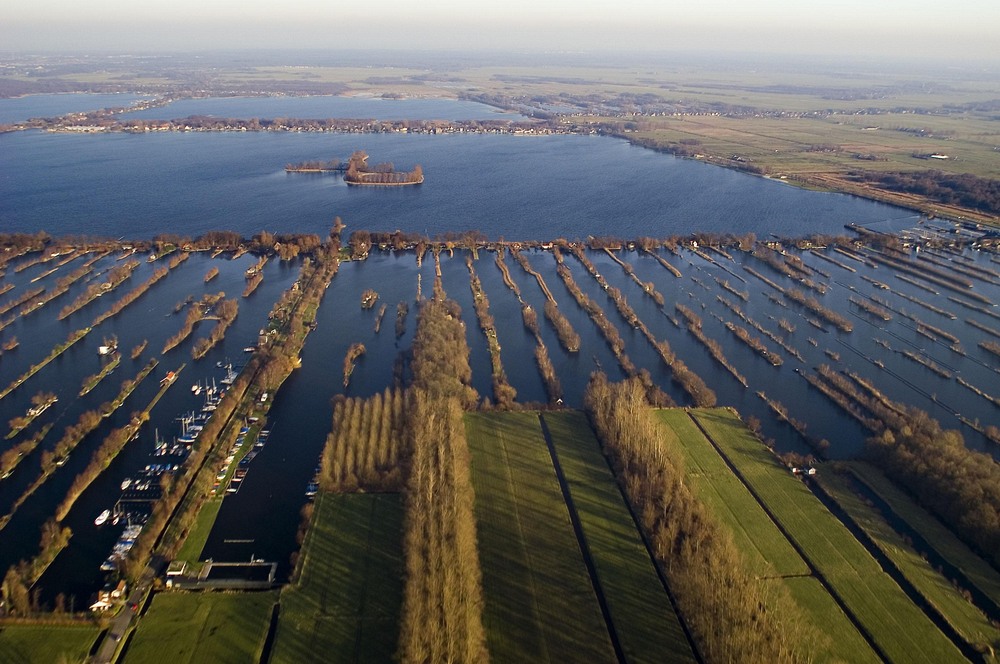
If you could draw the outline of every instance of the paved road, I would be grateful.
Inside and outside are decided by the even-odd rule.
[[[137,611],[130,607],[141,606],[149,592],[156,575],[156,571],[152,565],[146,568],[139,582],[129,594],[125,605],[114,619],[98,651],[91,660],[93,664],[110,664],[113,660],[121,642],[136,617]]]

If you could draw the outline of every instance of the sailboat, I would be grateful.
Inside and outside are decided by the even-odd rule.
[[[221,379],[220,382],[225,385],[232,385],[236,378],[238,374],[234,370],[231,363],[227,365],[227,372],[226,376]]]

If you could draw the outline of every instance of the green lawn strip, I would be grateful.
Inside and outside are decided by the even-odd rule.
[[[193,562],[197,562],[208,539],[222,505],[222,497],[211,497],[199,511],[182,547],[178,552],[176,559]]]
[[[472,459],[472,477],[476,498],[475,512],[485,601],[484,620],[490,654],[495,661],[609,661],[615,655],[558,482],[536,413],[467,414],[466,426]]]
[[[543,414],[560,464],[592,558],[602,590],[624,654],[629,662],[694,661],[694,654],[625,501],[617,486],[614,476],[584,415],[578,412],[559,412]]]
[[[745,556],[754,574],[762,576],[809,575],[811,571],[806,563],[739,479],[732,472],[720,455],[697,427],[684,410],[676,409],[657,410],[657,415],[668,428],[667,439],[682,451],[687,476],[692,482],[698,496],[733,534],[735,543]]]
[[[0,628],[0,664],[55,664],[61,662],[68,664],[78,664],[86,661],[90,651],[100,632],[96,625],[71,626],[22,625],[5,625]]]
[[[1000,607],[1000,573],[972,550],[935,517],[918,505],[878,469],[864,462],[849,462],[848,466],[854,475],[889,506],[892,512],[928,543],[940,556],[964,575],[969,582]]]
[[[866,663],[874,664],[881,661],[879,657],[822,584],[819,579],[813,576],[778,578],[770,582],[784,584],[802,612],[802,618],[810,624],[817,626],[823,636],[813,644],[813,649],[809,654],[815,657],[814,661],[823,663],[850,662],[855,664]]]
[[[333,662],[391,662],[397,648],[399,615],[402,601],[402,502],[399,494],[319,494],[313,520],[302,551],[303,560],[299,582],[282,590],[276,636],[270,661],[274,664],[316,661]]]
[[[907,596],[844,525],[797,479],[781,466],[766,447],[749,432],[736,415],[725,409],[691,411],[742,477],[829,586],[877,647],[893,662],[928,662],[965,661],[959,650]]]
[[[177,592],[160,593],[155,597],[149,610],[142,618],[124,657],[125,664],[140,664],[144,662],[179,664],[210,661],[214,664],[255,662],[260,658],[269,626],[272,609],[277,597],[276,591],[259,592],[201,592],[197,593]]]
[[[841,476],[833,472],[825,472],[816,478],[822,487],[872,540],[879,549],[899,570],[925,600],[938,611],[947,622],[966,642],[984,652],[987,644],[993,648],[1000,648],[1000,630],[993,626],[982,612],[962,596],[957,589],[910,545],[904,539],[877,510],[870,507],[855,491],[850,476]]]

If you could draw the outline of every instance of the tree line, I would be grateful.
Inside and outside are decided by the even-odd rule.
[[[359,342],[353,342],[346,352],[343,364],[343,383],[345,390],[349,386],[350,378],[354,370],[356,361],[366,353],[366,348],[364,344]]]
[[[866,453],[894,481],[906,488],[914,497],[995,565],[1000,564],[1000,468],[991,455],[969,449],[959,431],[942,429],[940,423],[923,410],[890,400],[869,381],[854,373],[841,374],[822,364],[815,376],[803,374],[810,383],[875,434],[866,441]]]
[[[332,492],[379,491],[397,492],[402,490],[404,463],[409,454],[406,447],[407,395],[402,389],[387,389],[366,399],[335,396],[331,433],[327,437],[321,458],[319,480],[320,490]]]
[[[1000,181],[992,178],[985,178],[966,173],[962,174],[947,173],[937,170],[906,172],[880,172],[859,170],[847,173],[853,181],[873,184],[881,188],[891,191],[915,194],[946,204],[960,206],[995,215],[1000,213]]]
[[[88,304],[102,294],[113,290],[130,277],[132,273],[139,265],[139,261],[131,260],[123,264],[115,267],[110,270],[104,282],[92,284],[71,303],[62,308],[56,318],[63,320]]]
[[[422,168],[418,163],[411,171],[396,171],[392,163],[383,163],[372,166],[367,165],[368,155],[363,151],[356,151],[349,157],[344,175],[344,181],[350,184],[370,185],[415,184],[422,183],[424,178]]]
[[[1000,467],[990,455],[968,449],[960,432],[942,429],[939,422],[920,409],[896,404],[901,412],[892,412],[886,407],[879,408],[873,400],[872,404],[885,427],[880,434],[868,439],[866,449],[869,455],[897,482],[906,487],[917,500],[933,512],[995,565],[1000,564]]]
[[[215,295],[209,294],[204,295],[201,300],[196,303],[192,302],[185,317],[185,319],[179,331],[166,340],[162,351],[163,355],[184,341],[192,332],[195,324],[207,316],[216,305],[223,300],[225,294],[222,291]]]
[[[211,311],[219,320],[207,337],[203,337],[197,340],[192,349],[192,357],[197,360],[203,357],[224,338],[226,332],[233,322],[238,314],[239,306],[238,299],[226,299],[218,301]]]
[[[509,410],[515,407],[516,390],[509,382],[500,357],[500,346],[496,331],[495,320],[489,310],[489,301],[473,265],[472,256],[466,256],[466,264],[470,274],[470,286],[473,296],[473,306],[482,331],[486,338],[491,361],[491,370],[494,401],[496,407],[502,410]]]
[[[785,662],[806,661],[799,651],[814,644],[795,617],[801,612],[789,596],[772,583],[754,577],[728,533],[686,483],[681,452],[669,444],[651,413],[642,384],[634,378],[611,384],[603,373],[593,374],[585,393],[585,408],[621,486],[639,520],[640,525],[675,598],[682,618],[690,631],[705,662]]]
[[[469,383],[471,377],[465,331],[456,303],[436,298],[421,303],[414,343],[413,376],[408,413],[408,446],[412,454],[405,495],[404,556],[405,576],[399,652],[401,662],[488,662],[482,618],[483,600],[475,521],[473,512],[474,494],[471,480],[470,459],[463,421],[463,406],[476,403],[476,393]]]

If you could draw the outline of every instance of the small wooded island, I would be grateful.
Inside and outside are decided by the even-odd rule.
[[[417,165],[410,171],[396,171],[392,163],[383,163],[370,167],[367,162],[369,156],[363,151],[355,151],[346,163],[338,160],[325,161],[311,161],[286,165],[285,170],[291,173],[344,172],[344,182],[351,185],[389,186],[417,185],[423,182],[424,178],[421,166]]]

